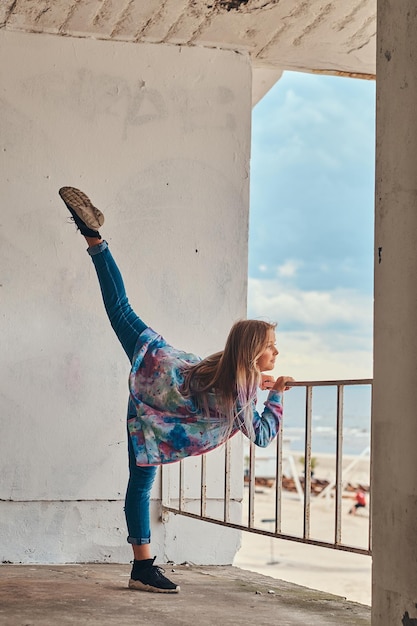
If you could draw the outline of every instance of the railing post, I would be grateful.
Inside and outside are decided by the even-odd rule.
[[[276,465],[275,488],[275,533],[277,534],[281,532],[281,523],[282,501],[282,449],[283,441],[282,428],[280,428],[277,439],[276,444]]]
[[[201,479],[200,502],[200,513],[201,517],[206,517],[206,507],[207,493],[206,470],[206,455],[201,455]]]
[[[344,397],[344,385],[337,385],[337,405],[336,456],[336,460],[335,511],[335,544],[341,544],[341,517],[342,495],[342,467],[343,435]]]
[[[230,445],[230,440],[227,440],[225,444],[225,474],[224,497],[224,521],[229,523],[230,519],[230,486],[231,482],[230,475],[231,470]]]
[[[311,439],[312,417],[312,385],[306,385],[305,434],[305,448],[304,471],[304,520],[303,539],[310,539],[310,515],[311,493]]]
[[[253,529],[254,523],[254,506],[255,484],[255,458],[254,443],[250,441],[249,452],[249,483],[248,506],[248,527]]]

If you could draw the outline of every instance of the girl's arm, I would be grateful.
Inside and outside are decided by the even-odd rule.
[[[272,442],[278,433],[280,427],[283,411],[283,392],[289,388],[286,384],[294,381],[293,377],[285,376],[280,377],[275,381],[270,375],[262,375],[261,388],[271,390],[265,403],[265,408],[261,415],[256,410],[256,406],[253,402],[253,418],[252,423],[255,437],[254,443],[261,447],[266,447]],[[244,434],[250,438],[243,423],[241,429]]]
[[[271,390],[265,403],[265,408],[261,414],[258,413],[254,404],[253,419],[253,425],[255,437],[254,443],[258,446],[265,447],[269,445],[275,438],[278,434],[283,413],[283,392],[279,391]]]
[[[261,447],[265,447],[273,441],[279,431],[283,409],[282,402],[284,393],[271,390],[265,403],[265,408],[261,415],[256,410],[256,403],[253,401],[252,410],[252,423],[254,434],[254,443]],[[243,419],[238,417],[236,423],[245,436],[251,439],[246,427]]]

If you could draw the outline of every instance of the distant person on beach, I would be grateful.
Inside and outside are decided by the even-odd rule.
[[[165,571],[154,563],[150,548],[150,494],[158,465],[177,461],[187,456],[200,455],[216,448],[240,431],[258,446],[265,447],[275,438],[279,430],[283,409],[283,393],[294,379],[288,376],[280,376],[276,380],[270,375],[261,373],[273,370],[278,352],[276,347],[275,324],[254,320],[242,320],[235,323],[230,331],[224,350],[203,359],[174,348],[137,316],[128,302],[122,277],[106,243],[98,232],[104,222],[104,217],[83,192],[71,187],[64,187],[58,192],[71,214],[75,224],[87,242],[89,254],[95,267],[106,311],[112,326],[131,364],[127,421],[128,431],[129,477],[125,501],[125,511],[128,533],[128,541],[132,546],[134,559],[129,582],[130,589],[164,593],[177,593],[180,587],[163,575]],[[257,388],[270,390],[262,414],[255,411]]]
[[[349,514],[356,515],[358,509],[367,507],[366,506],[366,497],[365,493],[362,489],[358,489],[354,498],[355,499],[355,503],[351,508],[349,511]]]

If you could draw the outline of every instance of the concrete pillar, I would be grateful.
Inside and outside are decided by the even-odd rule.
[[[414,623],[417,616],[417,335],[417,118],[416,113],[417,91],[417,8],[414,1],[378,0],[377,88],[377,114],[375,262],[375,325],[373,422],[372,437],[373,479],[373,592],[372,623],[379,626]]]

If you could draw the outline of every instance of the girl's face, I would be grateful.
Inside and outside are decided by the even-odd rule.
[[[260,356],[257,361],[257,366],[261,372],[268,371],[274,369],[276,357],[280,353],[276,347],[276,338],[274,330],[270,329],[267,335],[267,344],[264,350]]]

